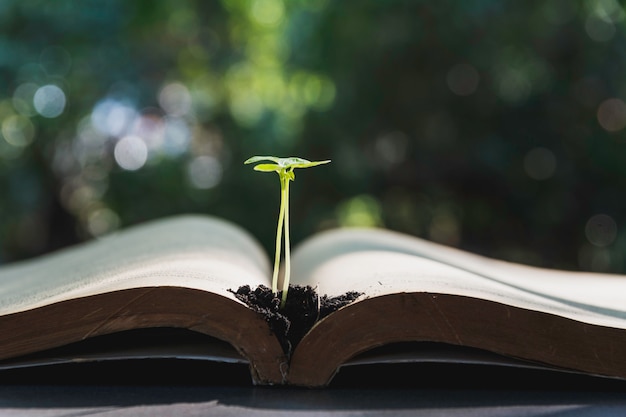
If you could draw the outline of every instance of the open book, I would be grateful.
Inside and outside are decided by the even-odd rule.
[[[295,248],[292,260],[292,277],[296,284],[314,286],[319,294],[338,295],[355,290],[363,295],[317,322],[291,352],[285,352],[263,317],[238,300],[232,292],[242,285],[269,285],[271,274],[268,257],[252,236],[234,224],[208,216],[181,216],[147,223],[97,240],[36,259],[0,267],[0,369],[31,365],[33,354],[103,335],[138,329],[186,329],[210,336],[223,344],[200,346],[177,354],[170,345],[168,355],[248,363],[255,384],[289,384],[305,386],[325,386],[342,366],[375,361],[414,360],[412,351],[385,357],[367,356],[379,347],[412,341],[405,346],[434,342],[453,347],[466,347],[494,354],[498,361],[547,367],[616,378],[626,378],[626,276],[546,270],[488,259],[402,234],[378,229],[338,229],[317,234]],[[454,358],[454,348],[451,355],[428,351],[426,360],[490,361],[489,355]],[[145,351],[130,354],[142,357],[159,356],[158,346],[147,346]]]

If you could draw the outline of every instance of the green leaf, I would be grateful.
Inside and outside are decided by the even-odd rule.
[[[253,156],[244,161],[244,164],[248,164],[257,162],[262,161],[269,161],[274,162],[278,164],[281,158],[270,156]]]
[[[297,165],[310,163],[311,161],[302,158],[296,157],[287,157],[285,158],[280,158],[278,163],[282,166],[284,167],[288,167]]]
[[[297,157],[290,157],[282,158],[270,156],[253,156],[245,161],[244,164],[253,163],[263,161],[270,161],[275,163],[265,163],[254,166],[254,170],[264,172],[277,172],[281,178],[281,182],[284,178],[290,181],[294,181],[295,179],[294,169],[299,168],[306,168],[329,163],[331,160],[315,161],[310,161],[306,159]]]
[[[320,165],[329,163],[332,161],[330,160],[324,160],[322,161],[308,161],[304,163],[302,163],[292,164],[293,168],[306,168]]]
[[[268,172],[278,172],[282,169],[279,165],[275,164],[261,164],[254,166],[254,171]]]
[[[257,162],[266,161],[274,162],[278,166],[284,169],[306,168],[324,164],[331,162],[330,160],[318,161],[310,161],[306,159],[298,157],[288,157],[282,158],[271,156],[253,156],[246,160],[243,164],[248,164]],[[278,171],[275,169],[257,169],[260,171]],[[266,165],[271,165],[269,164],[263,164]]]

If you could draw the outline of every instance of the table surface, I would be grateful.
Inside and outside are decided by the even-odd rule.
[[[241,415],[264,416],[410,416],[552,416],[626,416],[626,394],[613,392],[528,391],[519,390],[445,389],[336,389],[312,390],[241,387],[157,386],[3,386],[0,390],[0,416],[84,416],[234,416]]]
[[[534,416],[626,416],[626,382],[559,373],[480,366],[446,366],[442,364],[356,367],[340,372],[329,387],[317,389],[251,386],[246,366],[207,364],[190,361],[141,361],[137,363],[78,364],[73,366],[58,366],[46,369],[0,371],[0,416],[35,417],[80,416],[325,416]]]

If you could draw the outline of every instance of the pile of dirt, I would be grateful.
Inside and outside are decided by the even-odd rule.
[[[277,337],[284,351],[288,356],[303,337],[313,326],[316,322],[342,307],[354,301],[362,293],[354,292],[349,292],[337,297],[319,296],[314,288],[308,286],[290,285],[285,308],[280,308],[282,290],[275,295],[270,288],[262,285],[253,290],[249,285],[240,286],[236,291],[231,291],[238,299],[247,304],[250,308],[264,316],[271,330]]]

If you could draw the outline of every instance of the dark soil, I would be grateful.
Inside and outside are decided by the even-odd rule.
[[[247,285],[239,287],[236,292],[231,290],[238,299],[246,303],[250,308],[264,316],[269,325],[270,329],[277,337],[285,353],[289,356],[295,347],[316,322],[342,307],[352,302],[361,294],[357,292],[349,292],[337,297],[319,296],[314,288],[307,286],[290,285],[286,305],[281,310],[280,305],[282,293],[274,294],[270,288],[262,285],[253,290]]]

